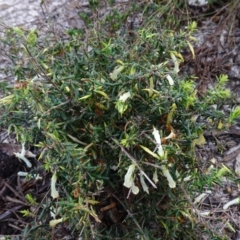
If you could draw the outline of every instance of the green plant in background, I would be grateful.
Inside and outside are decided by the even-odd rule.
[[[228,81],[228,76],[223,74],[218,77],[217,78],[217,82],[213,89],[210,89],[209,92],[209,100],[207,100],[211,103],[216,102],[216,99],[220,99],[225,100],[229,98],[230,96],[230,90],[228,89],[226,89],[226,84]]]
[[[234,107],[230,113],[229,119],[229,123],[231,124],[235,123],[235,122],[240,116],[240,106],[236,106],[238,107]]]
[[[197,223],[196,214],[189,200],[194,196],[193,192],[205,185],[210,177],[205,175],[199,170],[194,151],[195,146],[204,145],[203,126],[195,120],[196,113],[206,119],[212,105],[228,97],[230,93],[223,89],[227,80],[226,76],[219,76],[216,88],[207,93],[205,102],[197,97],[196,82],[189,78],[185,78],[179,75],[179,63],[184,60],[180,52],[187,47],[194,53],[190,40],[196,26],[193,22],[184,30],[176,32],[163,28],[159,29],[158,19],[149,18],[130,40],[118,33],[111,37],[95,29],[89,30],[87,42],[82,40],[82,32],[69,32],[68,40],[62,41],[60,37],[55,41],[46,36],[43,41],[35,30],[28,32],[18,28],[8,29],[8,36],[11,40],[11,50],[14,63],[18,62],[15,68],[16,84],[5,91],[5,97],[0,99],[1,109],[5,114],[0,116],[1,127],[7,127],[9,133],[14,133],[19,142],[27,142],[42,150],[38,159],[45,170],[52,173],[51,184],[51,201],[45,199],[39,208],[44,212],[41,216],[41,221],[48,227],[57,227],[59,223],[64,223],[76,236],[80,234],[86,238],[104,239],[108,236],[116,236],[128,239],[140,236],[144,239],[193,239],[196,233],[207,230],[206,226]],[[102,192],[107,192],[108,188],[128,215],[124,220],[123,225],[115,228],[106,224],[97,207],[103,200]],[[116,16],[117,21],[110,16],[106,20],[108,24],[113,24],[111,32],[119,29],[120,25],[115,25],[119,19],[123,20],[127,17],[120,14]],[[46,206],[51,207],[55,213],[50,222],[48,213],[43,211]],[[38,231],[36,222],[26,230],[25,235]],[[238,116],[236,108],[230,117],[231,122]],[[216,123],[226,121],[222,115],[218,115]],[[99,1],[90,1],[91,6],[96,8]],[[33,204],[34,196],[27,198]],[[25,211],[25,216],[31,215]],[[126,226],[135,226],[130,229]]]

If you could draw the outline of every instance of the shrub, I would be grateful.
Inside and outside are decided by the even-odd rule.
[[[59,36],[39,36],[37,30],[27,31],[17,28],[7,29],[8,45],[14,65],[14,74],[17,79],[13,86],[4,86],[5,97],[0,100],[2,114],[0,118],[1,127],[8,127],[8,132],[15,134],[17,140],[33,145],[41,150],[38,158],[46,172],[52,172],[52,194],[46,192],[46,197],[38,202],[38,215],[33,222],[26,227],[24,234],[29,237],[35,235],[46,236],[45,230],[49,228],[49,212],[45,208],[52,209],[57,221],[69,229],[75,237],[80,235],[85,239],[104,239],[116,237],[128,239],[140,236],[144,239],[193,239],[196,233],[207,231],[207,226],[197,221],[195,208],[191,201],[195,191],[199,191],[206,183],[205,176],[202,171],[201,161],[196,158],[194,148],[204,143],[203,130],[226,121],[225,115],[211,106],[226,100],[230,96],[227,91],[223,98],[219,91],[224,91],[222,81],[219,87],[206,93],[204,100],[197,97],[196,80],[193,76],[184,76],[179,74],[179,64],[184,60],[180,52],[189,46],[194,56],[190,37],[195,30],[194,23],[184,30],[174,31],[167,29],[161,29],[156,19],[148,22],[129,37],[127,32],[120,32],[114,36],[93,29],[88,31],[85,37],[78,31],[71,30],[65,41]],[[111,205],[111,210],[107,211],[103,208]],[[56,222],[51,221],[50,225],[57,227]],[[57,191],[53,192],[55,182]],[[208,121],[208,127],[202,123]],[[49,229],[46,234],[52,235]]]

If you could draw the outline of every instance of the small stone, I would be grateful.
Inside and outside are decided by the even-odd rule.
[[[239,65],[236,65],[232,66],[229,72],[230,73],[228,73],[231,78],[235,78],[240,79],[240,66]]]

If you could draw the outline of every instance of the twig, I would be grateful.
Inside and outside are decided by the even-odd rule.
[[[142,162],[143,164],[151,166],[162,170],[162,166],[157,165],[152,163],[144,162]]]
[[[15,189],[10,186],[5,180],[4,183],[15,195],[16,196],[18,196],[21,200],[22,198],[22,201],[26,203],[27,205],[27,203],[26,199],[21,196],[16,190],[15,192]]]

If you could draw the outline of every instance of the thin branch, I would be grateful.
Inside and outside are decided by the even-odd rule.
[[[142,162],[143,164],[157,168],[162,170],[162,166],[157,165],[152,163],[146,162]]]

